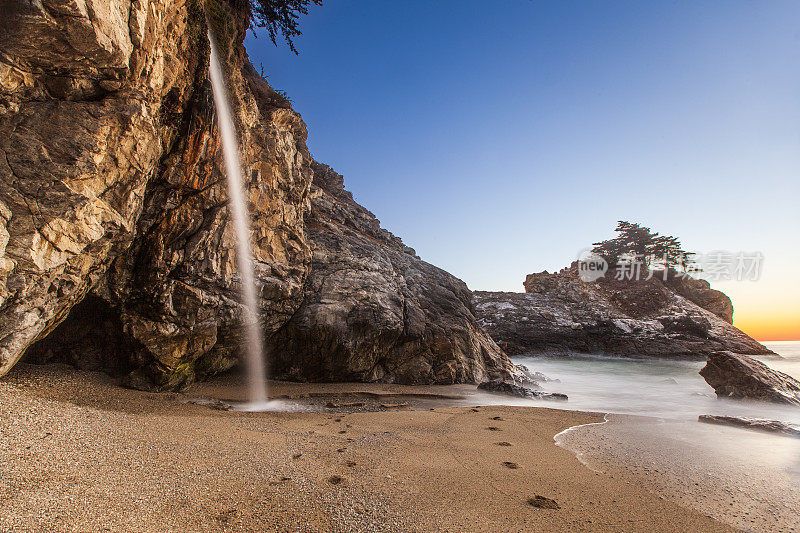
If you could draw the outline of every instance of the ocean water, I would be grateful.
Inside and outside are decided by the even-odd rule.
[[[768,348],[785,358],[781,360],[765,360],[770,367],[790,375],[796,379],[800,379],[800,341],[785,341],[783,342],[770,342],[764,343]]]
[[[696,420],[700,414],[710,414],[767,418],[800,424],[800,409],[767,403],[717,399],[714,391],[699,374],[705,362],[656,359],[635,359],[598,356],[576,355],[572,357],[515,357],[514,361],[560,381],[544,384],[545,391],[568,393],[569,402],[561,407],[569,409],[649,416],[677,420]],[[767,358],[760,359],[770,367],[800,379],[800,342],[767,343],[769,347],[785,359]]]

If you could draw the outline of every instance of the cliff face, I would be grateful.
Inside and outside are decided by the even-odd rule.
[[[488,333],[509,353],[579,353],[645,356],[703,358],[716,351],[723,350],[747,354],[771,354],[770,350],[731,325],[733,309],[729,298],[722,293],[711,289],[705,281],[670,279],[664,283],[656,273],[651,280],[623,281],[602,278],[594,283],[582,282],[574,266],[554,274],[542,273],[529,275],[525,283],[526,293],[506,293],[476,292],[474,296],[477,316]]]
[[[0,212],[2,216],[2,272],[0,284],[0,374],[6,373],[31,343],[47,334],[90,290],[97,286],[111,262],[131,244],[143,206],[146,188],[175,132],[160,119],[171,107],[181,112],[190,96],[197,68],[196,44],[188,38],[187,19],[171,2],[95,1],[86,2],[50,1],[36,2],[5,2],[0,29]]]
[[[88,368],[113,370],[134,386],[157,389],[180,388],[204,376],[230,368],[237,360],[242,312],[235,264],[234,233],[226,204],[227,196],[208,74],[208,45],[203,2],[158,0],[6,1],[0,27],[0,377],[27,352],[33,360],[64,360]],[[320,217],[308,221],[313,237],[310,242],[305,221],[311,207],[312,161],[305,144],[306,130],[301,118],[253,69],[241,44],[245,21],[223,2],[217,10],[220,42],[239,133],[246,191],[254,219],[252,237],[266,338],[277,333],[278,346],[295,347],[291,357],[281,354],[280,365],[296,378],[321,379],[344,375],[357,379],[381,378],[377,360],[364,372],[370,358],[379,357],[386,379],[445,381],[447,362],[453,362],[452,380],[475,380],[488,365],[504,366],[505,356],[475,324],[466,287],[428,264],[414,272],[422,285],[454,294],[452,302],[424,316],[430,323],[417,332],[406,318],[400,331],[384,319],[396,310],[384,298],[404,299],[400,281],[391,290],[367,275],[350,284],[378,307],[386,304],[393,309],[383,316],[374,308],[351,305],[350,296],[332,289],[325,296],[362,317],[343,328],[330,328],[329,315],[318,317],[325,336],[292,338],[289,332],[305,332],[297,323],[305,316],[309,328],[318,328],[311,310],[329,271],[343,272],[342,261],[360,262],[352,237],[353,252],[329,253],[316,231],[325,211],[368,214],[342,191],[327,196],[315,187],[315,205],[347,199],[346,207],[319,206]],[[372,218],[370,229],[359,234],[367,241],[383,239],[376,251],[399,246]],[[421,340],[426,328],[464,331],[460,338],[468,347],[432,335]],[[422,346],[429,373],[407,340],[416,338]],[[423,264],[412,255],[397,250],[409,265]],[[314,264],[321,275],[308,277],[312,265],[311,242],[315,247]],[[321,367],[348,371],[330,375],[317,371]],[[412,304],[399,307],[411,316],[418,311]]]
[[[313,258],[303,303],[298,311],[273,339],[279,375],[295,379],[341,380],[437,383],[471,382],[506,376],[513,371],[504,354],[477,323],[472,306],[471,293],[461,280],[419,259],[413,250],[381,226],[373,214],[356,203],[343,186],[343,178],[325,165],[314,164],[311,214],[307,226],[307,233],[312,244]]]

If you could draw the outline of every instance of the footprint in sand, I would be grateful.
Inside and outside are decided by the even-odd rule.
[[[216,517],[217,520],[223,523],[229,523],[233,517],[237,514],[237,509],[232,509],[226,511],[220,512]]]
[[[507,461],[502,463],[504,464],[503,465],[508,468],[511,469],[518,469],[520,468],[518,464],[513,462]]]

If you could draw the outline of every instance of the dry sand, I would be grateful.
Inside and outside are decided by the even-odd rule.
[[[553,436],[570,426],[603,420],[596,414],[518,407],[444,407],[435,409],[337,414],[323,413],[243,413],[219,411],[186,403],[183,394],[145,394],[118,388],[110,378],[57,365],[41,367],[20,365],[0,382],[0,532],[43,531],[672,531],[731,531],[729,527],[646,491],[632,474],[600,475],[583,466],[571,452],[554,445]],[[561,509],[536,509],[526,502],[537,495],[555,500]],[[295,393],[321,389],[307,385],[289,387]]]

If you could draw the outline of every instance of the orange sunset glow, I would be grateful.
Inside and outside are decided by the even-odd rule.
[[[738,316],[734,315],[734,325],[749,335],[762,342],[773,341],[791,341],[800,340],[800,312],[790,315],[777,316],[763,315],[759,313],[753,313],[737,312]]]
[[[749,282],[730,281],[722,283],[712,283],[712,287],[726,293],[732,300],[734,307],[734,325],[749,335],[760,341],[791,341],[800,340],[800,286],[784,284],[784,279],[791,279],[790,269],[766,270],[760,280]]]

